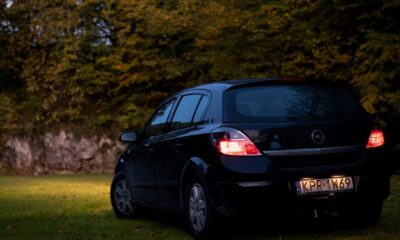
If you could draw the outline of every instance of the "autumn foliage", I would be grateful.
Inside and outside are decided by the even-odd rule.
[[[395,137],[400,134],[396,123],[400,118],[400,1],[308,0],[289,1],[203,0],[50,0],[6,1],[2,0],[0,7],[0,133],[31,132],[65,124],[96,130],[103,130],[139,127],[161,99],[178,90],[201,83],[231,79],[276,76],[296,76],[324,81],[342,81],[348,83],[359,96],[366,110],[377,115],[378,122]]]

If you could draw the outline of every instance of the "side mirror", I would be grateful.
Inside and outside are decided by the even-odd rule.
[[[133,131],[125,131],[121,133],[119,139],[122,143],[133,143],[137,141],[137,136],[135,132]]]

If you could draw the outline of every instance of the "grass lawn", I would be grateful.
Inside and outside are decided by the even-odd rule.
[[[153,211],[141,219],[129,220],[123,220],[117,219],[112,211],[109,200],[109,187],[112,175],[68,175],[66,176],[32,176],[28,177],[14,176],[0,176],[0,239],[44,239],[71,239],[75,240],[86,239],[191,239],[185,229],[184,219],[179,215],[161,212]],[[363,239],[400,239],[400,176],[392,176],[392,194],[385,203],[383,215],[377,227],[364,229],[351,228],[333,223],[339,219],[321,221],[317,224],[310,222],[299,220],[298,224],[302,228],[286,226],[283,222],[272,228],[258,223],[256,227],[238,222],[224,228],[223,239],[344,239],[348,240]]]

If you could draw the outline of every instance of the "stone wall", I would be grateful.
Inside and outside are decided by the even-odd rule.
[[[0,172],[16,172],[20,174],[36,174],[79,173],[94,173],[113,172],[118,154],[122,151],[123,147],[116,139],[112,139],[106,136],[92,136],[88,137],[80,136],[78,137],[71,133],[61,129],[58,133],[47,133],[42,136],[31,138],[16,136],[6,137],[0,156]]]

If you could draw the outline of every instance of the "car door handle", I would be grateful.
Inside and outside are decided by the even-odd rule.
[[[154,150],[154,149],[151,144],[148,143],[143,145],[147,151],[153,152]]]
[[[175,152],[178,152],[183,148],[184,144],[178,143],[176,144],[174,144]]]

